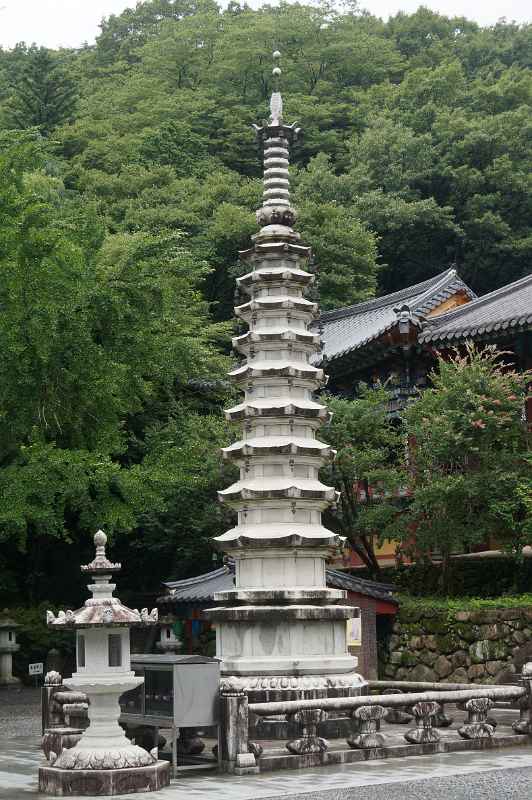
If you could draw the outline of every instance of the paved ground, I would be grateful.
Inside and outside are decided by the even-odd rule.
[[[405,783],[386,784],[370,787],[349,788],[327,791],[329,790],[287,796],[301,800],[429,800],[478,800],[530,800],[532,792],[532,768],[526,769],[514,769],[492,770],[481,774],[444,777]],[[286,794],[269,800],[287,800]]]
[[[40,701],[41,693],[40,688],[25,688],[21,690],[14,689],[6,690],[0,690],[0,737],[8,739],[13,736],[40,737],[41,733]]]
[[[238,800],[532,800],[532,747],[520,747],[510,749],[394,759],[300,771],[287,771],[237,778],[209,773],[188,775],[173,782],[170,788],[149,795],[155,800]],[[26,690],[18,695],[11,692],[0,692],[0,800],[35,800],[45,797],[38,794],[36,783],[40,754],[39,692]],[[139,800],[143,795],[134,794],[125,796],[123,800]]]

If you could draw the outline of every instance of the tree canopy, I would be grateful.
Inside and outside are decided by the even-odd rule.
[[[397,530],[402,530],[405,552],[418,556],[439,553],[445,567],[453,551],[466,552],[481,544],[491,542],[504,548],[517,559],[522,558],[522,549],[532,542],[531,491],[531,465],[527,425],[523,418],[523,408],[532,374],[514,372],[492,345],[481,350],[469,345],[466,352],[439,358],[431,379],[432,386],[407,408],[405,415],[405,430],[410,442],[407,466],[412,495],[407,512],[401,515]]]

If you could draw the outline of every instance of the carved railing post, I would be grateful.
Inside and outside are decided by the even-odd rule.
[[[416,728],[410,730],[405,734],[405,738],[408,742],[416,744],[435,743],[440,742],[440,735],[433,727],[435,718],[440,708],[439,703],[432,701],[426,702],[419,702],[413,706],[412,710],[416,721]]]
[[[346,740],[350,747],[363,749],[370,748],[376,748],[385,746],[385,739],[384,735],[378,732],[380,722],[386,715],[386,709],[382,706],[375,705],[371,706],[363,706],[356,709],[352,712],[352,718],[358,721],[358,733]]]
[[[513,723],[512,727],[515,732],[519,734],[532,734],[532,662],[524,664],[519,682],[525,690],[526,694],[519,704],[520,712],[520,717],[519,721]]]
[[[59,691],[62,687],[62,678],[61,674],[55,671],[50,671],[46,673],[43,687],[41,691],[41,707],[42,729],[42,735],[49,728],[60,724],[64,724],[64,718],[58,716],[56,708],[53,698],[55,693]]]
[[[466,702],[465,707],[468,714],[467,722],[458,729],[459,735],[465,739],[476,739],[491,738],[494,732],[494,728],[487,720],[489,710],[493,707],[493,701],[486,697],[472,699]]]
[[[250,749],[248,738],[248,699],[246,694],[238,689],[233,690],[224,690],[221,695],[221,712],[220,743],[221,765],[222,770],[237,775],[259,773],[255,755]]]
[[[326,751],[328,748],[328,741],[318,736],[318,727],[319,723],[327,719],[327,713],[320,709],[302,709],[290,715],[289,720],[298,723],[301,737],[286,744],[287,749],[294,754],[301,755]]]

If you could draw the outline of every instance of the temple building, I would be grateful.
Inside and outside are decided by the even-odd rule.
[[[356,397],[358,385],[362,382],[371,386],[386,385],[391,394],[389,410],[392,418],[398,418],[405,405],[429,384],[429,374],[436,364],[437,353],[444,353],[473,341],[478,345],[495,344],[519,372],[532,368],[532,274],[481,297],[477,296],[460,278],[455,269],[450,269],[424,282],[376,299],[322,314],[315,327],[321,330],[323,345],[322,355],[314,363],[326,368],[330,378],[328,390],[345,397]],[[375,550],[381,567],[395,565],[396,542],[386,541]],[[347,569],[363,568],[364,563],[348,546],[334,565]],[[528,423],[532,425],[532,401],[528,398],[524,411]],[[373,489],[361,483],[358,498],[363,502],[367,491]]]
[[[495,344],[502,350],[512,354],[509,358],[520,371],[532,367],[532,274],[481,297],[477,296],[461,279],[455,269],[450,269],[424,282],[376,299],[322,314],[316,326],[321,328],[323,347],[321,359],[316,362],[326,367],[329,377],[328,390],[346,397],[355,396],[360,381],[369,385],[384,384],[391,390],[390,414],[396,415],[412,397],[427,386],[428,375],[435,365],[437,351],[445,351],[472,341],[479,345]],[[528,419],[532,421],[532,408],[528,407]]]

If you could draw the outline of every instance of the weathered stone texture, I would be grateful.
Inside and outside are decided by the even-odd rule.
[[[532,608],[496,609],[484,609],[458,611],[451,615],[444,611],[420,608],[415,610],[409,609],[399,614],[394,624],[386,660],[381,666],[381,672],[387,679],[422,681],[444,681],[456,683],[476,682],[501,684],[512,681],[513,677],[532,656]]]
[[[428,682],[435,682],[437,679],[436,673],[428,667],[422,664],[418,664],[411,672],[408,679],[413,681]]]
[[[453,671],[451,662],[443,655],[440,655],[436,660],[434,666],[434,670],[439,679],[444,679]]]

